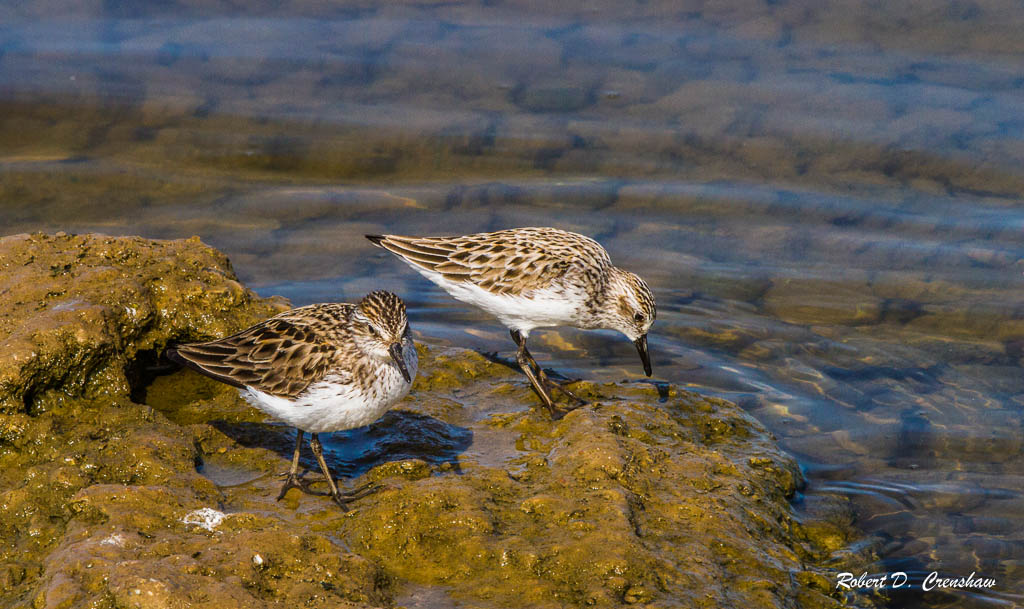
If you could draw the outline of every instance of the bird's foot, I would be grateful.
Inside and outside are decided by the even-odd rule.
[[[588,401],[578,396],[566,387],[577,381],[558,382],[549,379],[545,379],[545,385],[550,389],[555,389],[577,403],[569,410],[582,406],[589,405]]]
[[[305,493],[310,494],[316,494],[309,489],[309,482],[302,479],[300,475],[289,473],[288,473],[282,475],[286,476],[286,480],[279,493],[276,500],[278,501],[282,500],[290,489],[296,488]]]
[[[590,404],[588,402],[583,402],[564,406],[556,408],[552,413],[552,420],[559,420],[569,413]]]
[[[581,406],[585,406],[590,403],[590,402],[575,394],[568,390],[565,386],[573,383],[556,383],[555,381],[551,381],[547,386],[556,389],[564,394],[568,398],[575,402],[571,409],[580,407]]]
[[[535,392],[549,413],[551,420],[555,421],[559,420],[569,412],[590,403],[577,396],[560,383],[551,380],[545,376],[538,385],[532,386]],[[575,403],[567,406],[556,406],[553,399],[550,396],[550,389],[554,389],[564,394]],[[543,387],[547,387],[546,391]]]
[[[339,491],[331,496],[333,500],[345,513],[349,509],[348,504],[381,490],[382,486],[374,483],[367,483],[348,491]]]
[[[567,380],[563,381],[555,381],[542,369],[538,369],[538,376],[541,383],[548,389],[555,389],[576,403],[577,404],[568,410],[576,409],[577,407],[589,404],[589,402],[581,398],[566,387],[580,380],[580,379]]]
[[[581,400],[577,403],[574,404],[558,406],[552,401],[546,401],[542,400],[543,405],[545,406],[552,421],[557,421],[561,419],[570,412],[571,412],[589,403]]]

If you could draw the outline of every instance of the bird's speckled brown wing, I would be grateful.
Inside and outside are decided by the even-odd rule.
[[[170,359],[220,381],[238,387],[249,386],[272,395],[283,397],[295,397],[310,384],[324,378],[336,355],[340,337],[335,335],[345,326],[336,321],[345,318],[349,304],[329,304],[304,307],[285,312],[229,337],[209,342],[181,345],[168,349],[167,354]]]
[[[607,253],[598,243],[589,238],[578,234],[551,228],[520,228],[488,233],[482,233],[459,237],[414,237],[391,235],[366,235],[373,243],[390,251],[416,267],[441,274],[447,280],[457,282],[469,282],[493,293],[515,295],[546,287],[561,276],[574,264],[584,264],[601,270],[611,264]]]

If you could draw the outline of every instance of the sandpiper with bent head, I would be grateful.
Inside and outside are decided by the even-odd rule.
[[[292,464],[278,501],[292,488],[306,489],[297,476],[303,432],[311,432],[310,445],[326,478],[334,501],[345,510],[347,503],[365,495],[366,488],[347,493],[340,492],[323,457],[318,433],[351,429],[373,423],[408,393],[417,372],[417,354],[410,334],[404,302],[397,296],[387,291],[376,291],[364,297],[358,304],[338,303],[315,304],[286,311],[234,335],[209,342],[180,345],[166,349],[168,358],[205,375],[238,388],[241,394],[251,405],[298,428]]]
[[[554,417],[559,414],[544,386],[554,387],[575,398],[567,389],[549,380],[527,349],[525,340],[534,328],[568,325],[586,329],[615,329],[627,336],[636,346],[648,377],[652,373],[647,346],[647,334],[656,316],[655,298],[646,283],[635,274],[613,266],[606,250],[594,240],[582,235],[553,228],[517,228],[457,237],[418,237],[391,235],[366,235],[371,242],[393,253],[458,300],[478,306],[506,325],[518,347],[517,361],[537,394]]]

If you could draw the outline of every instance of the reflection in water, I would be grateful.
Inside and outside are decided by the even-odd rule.
[[[402,293],[421,339],[490,351],[509,347],[499,324],[450,298],[362,239],[364,233],[457,234],[528,225],[552,225],[594,236],[608,248],[616,264],[645,276],[659,299],[659,319],[650,338],[656,378],[737,401],[771,427],[809,471],[808,495],[838,493],[851,498],[868,541],[880,554],[873,571],[993,576],[997,588],[966,593],[903,593],[894,606],[991,606],[1021,602],[1024,373],[1024,91],[1020,11],[984,0],[928,9],[900,2],[832,10],[813,2],[680,7],[649,2],[630,9],[589,4],[579,11],[518,3],[487,7],[464,3],[398,6],[255,5],[243,13],[197,3],[167,8],[161,3],[107,3],[100,13],[81,6],[34,15],[32,5],[0,7],[0,194],[4,231],[61,230],[201,238],[229,253],[241,277],[265,294],[281,293],[297,304],[354,298],[378,287]],[[640,377],[631,346],[606,333],[562,330],[538,334],[535,356],[570,376],[615,380]]]

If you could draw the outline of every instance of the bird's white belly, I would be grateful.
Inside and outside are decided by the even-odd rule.
[[[477,306],[495,317],[509,328],[519,330],[526,336],[534,328],[574,325],[582,296],[574,293],[555,289],[534,290],[529,297],[517,295],[496,294],[475,285],[463,282],[450,281],[439,274],[417,268],[426,277],[441,287],[457,300]]]
[[[411,387],[394,365],[386,365],[379,367],[376,382],[363,391],[357,384],[335,376],[329,376],[311,385],[296,398],[290,399],[271,395],[250,387],[240,389],[241,396],[252,405],[273,417],[290,424],[306,432],[317,433],[351,429],[370,424],[380,418],[392,405],[406,396]],[[406,363],[410,374],[414,379],[417,369],[417,359],[414,346],[406,349]]]

